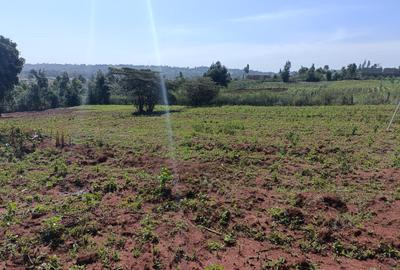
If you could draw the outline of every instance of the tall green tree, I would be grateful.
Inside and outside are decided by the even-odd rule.
[[[69,87],[67,87],[64,97],[64,102],[63,106],[66,107],[70,107],[79,106],[81,103],[80,93],[82,92],[83,88],[82,82],[77,78],[73,78],[71,82]]]
[[[114,75],[122,77],[122,82],[127,93],[131,98],[137,109],[137,113],[141,114],[153,112],[156,104],[159,101],[160,97],[161,88],[160,83],[160,74],[156,72],[146,69],[140,69],[142,70],[128,68],[117,69],[113,68],[109,70]]]
[[[231,80],[231,78],[230,73],[229,73],[227,68],[223,65],[222,65],[220,61],[216,61],[218,62],[212,64],[209,69],[204,75],[204,77],[209,77],[218,85],[225,87],[228,85]]]
[[[245,74],[244,73],[244,77],[247,77],[250,71],[250,67],[248,63],[243,70]]]
[[[283,71],[280,72],[281,77],[282,81],[286,83],[289,82],[290,78],[290,76],[291,62],[289,61],[288,60],[285,64]]]
[[[307,76],[306,81],[309,82],[316,82],[320,80],[320,79],[316,72],[315,66],[313,63],[312,66],[308,69],[307,74]]]
[[[34,82],[30,84],[30,85],[28,93],[27,106],[28,110],[34,110],[36,111],[45,109],[45,105],[44,96],[46,96],[48,91],[49,86],[48,84],[48,80],[43,71],[41,70],[37,71],[35,70],[31,70],[30,72],[31,78],[34,78]]]
[[[21,71],[23,67],[24,63],[24,59],[20,57],[20,54],[17,48],[17,44],[11,41],[11,40],[0,35],[0,117],[3,110],[3,105],[5,98],[9,95],[13,88],[18,82],[18,75]]]
[[[98,71],[94,79],[90,82],[89,86],[88,101],[89,104],[109,104],[110,102],[110,97],[111,89],[109,84],[108,84],[106,76],[100,71]]]
[[[57,76],[52,85],[53,89],[57,94],[59,98],[59,100],[60,106],[66,107],[66,94],[69,90],[70,84],[70,80],[69,76],[67,72],[64,72],[61,76]]]
[[[347,65],[346,76],[346,78],[349,79],[357,79],[357,65],[354,63]]]

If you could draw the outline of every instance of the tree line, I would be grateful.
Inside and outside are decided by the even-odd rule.
[[[111,68],[106,72],[98,71],[92,78],[87,79],[80,75],[71,75],[66,72],[54,78],[49,78],[44,70],[31,70],[27,79],[20,81],[18,75],[21,71],[25,62],[17,49],[17,44],[0,35],[0,114],[4,111],[35,111],[61,107],[71,107],[83,104],[135,104],[138,114],[152,113],[156,104],[181,104],[195,106],[210,104],[218,95],[220,89],[227,87],[232,80],[231,75],[223,64],[218,61],[211,65],[202,77],[186,79],[181,72],[175,79],[167,79],[159,72],[148,69],[118,68]],[[291,62],[287,61],[282,69],[270,79],[274,81],[281,81],[285,83],[300,81],[312,82],[342,80],[351,80],[360,79],[360,70],[368,70],[379,67],[366,61],[358,66],[354,63],[348,65],[340,70],[331,70],[328,65],[316,68],[314,64],[309,67],[302,67],[297,71],[291,71]],[[245,76],[241,79],[246,79],[250,72],[250,66],[246,65],[243,70]]]

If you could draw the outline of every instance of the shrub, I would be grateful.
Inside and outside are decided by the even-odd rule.
[[[205,77],[201,78],[195,80],[187,81],[183,84],[183,90],[188,104],[194,106],[199,106],[203,105],[210,104],[213,99],[218,95],[219,91],[218,86],[209,78]]]
[[[158,193],[163,196],[166,197],[171,193],[171,190],[167,187],[167,183],[172,181],[173,180],[173,176],[170,171],[170,170],[164,167],[161,170],[159,175],[158,176],[159,184]]]
[[[53,247],[57,246],[63,241],[62,237],[65,229],[61,222],[62,218],[59,216],[53,216],[43,221],[42,225],[41,234],[41,238],[44,243],[49,244]]]
[[[118,186],[115,180],[114,179],[110,179],[106,182],[105,183],[103,189],[104,193],[112,193],[117,191],[118,190]]]

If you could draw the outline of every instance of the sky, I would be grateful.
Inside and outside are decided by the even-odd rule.
[[[186,67],[207,66],[218,60],[230,68],[242,68],[249,63],[251,69],[263,71],[276,71],[283,66],[286,60],[291,60],[293,68],[314,64],[321,66],[327,64],[332,68],[338,68],[352,62],[360,63],[367,59],[386,67],[400,67],[400,0],[341,0],[331,1],[307,0],[175,0],[0,0],[1,13],[0,18],[0,34],[11,39],[18,44],[18,48],[27,63],[112,64],[163,65]]]

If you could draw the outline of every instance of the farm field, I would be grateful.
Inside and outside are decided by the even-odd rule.
[[[292,269],[397,269],[400,262],[400,125],[397,117],[391,132],[384,131],[394,110],[394,105],[273,107],[229,106],[202,108],[173,106],[170,116],[163,114],[164,107],[158,106],[153,116],[132,116],[133,106],[86,106],[40,112],[5,114],[0,122],[0,269]]]
[[[214,102],[221,105],[257,105],[262,106],[269,105],[294,105],[298,106],[319,105],[339,105],[366,104],[370,105],[385,104],[395,104],[400,97],[398,91],[400,84],[399,79],[387,79],[379,80],[356,80],[334,81],[312,82],[294,82],[290,83],[241,80],[232,82],[227,89],[222,90]]]

